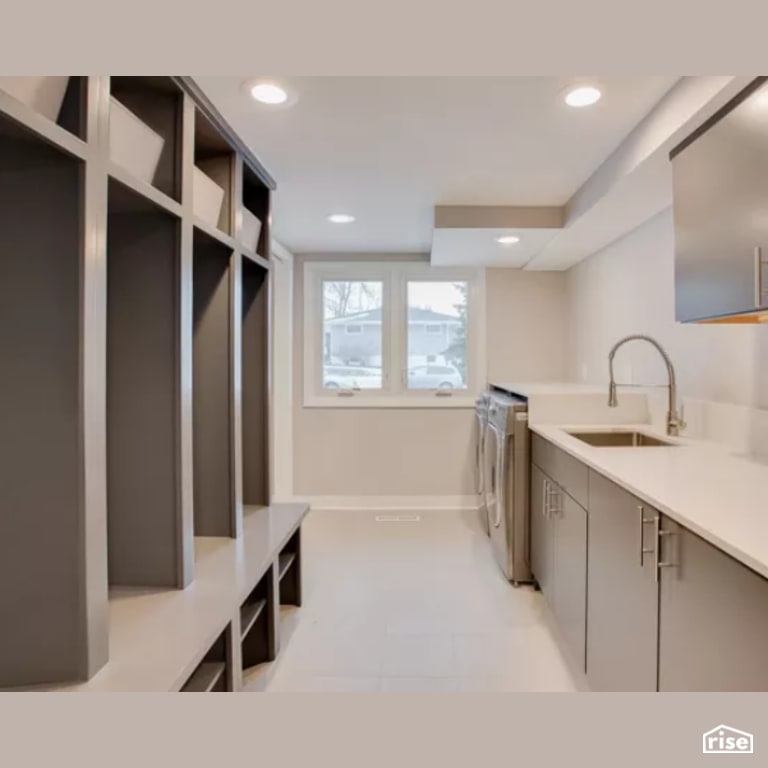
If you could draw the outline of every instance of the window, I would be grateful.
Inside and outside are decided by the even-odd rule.
[[[304,329],[305,363],[304,387],[305,405],[336,407],[469,407],[485,381],[484,338],[484,270],[439,268],[410,263],[307,262],[304,267]]]
[[[462,390],[467,388],[466,377],[466,335],[468,282],[464,280],[419,281],[406,279],[408,323],[407,333],[408,389],[451,390]],[[421,364],[442,362],[424,368],[416,368]]]
[[[378,281],[322,280],[323,327],[323,357],[322,388],[328,390],[347,390],[382,389],[382,283]]]

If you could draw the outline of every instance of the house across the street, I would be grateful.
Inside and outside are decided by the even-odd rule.
[[[376,367],[381,366],[382,308],[365,311],[325,320],[324,347],[324,361],[330,363],[360,365]],[[408,358],[410,366],[443,360],[443,354],[451,345],[463,323],[459,317],[419,308],[408,308]]]

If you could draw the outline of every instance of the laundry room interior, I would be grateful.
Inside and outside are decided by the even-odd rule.
[[[768,482],[768,78],[762,76],[266,77],[246,76],[0,76],[0,519],[1,689],[26,691],[343,692],[358,693],[768,691],[768,519],[758,501]],[[50,213],[43,228],[34,224],[41,205]]]

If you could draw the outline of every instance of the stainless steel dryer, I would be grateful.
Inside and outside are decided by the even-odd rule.
[[[529,471],[530,437],[527,422],[528,415],[526,400],[491,391],[483,451],[483,484],[485,504],[488,516],[491,546],[495,557],[507,579],[516,584],[532,581],[529,556]]]
[[[474,443],[475,473],[474,471],[475,493],[478,499],[478,507],[481,526],[487,536],[489,534],[489,523],[485,504],[483,459],[485,437],[488,415],[488,410],[491,393],[486,391],[480,394],[475,402]]]

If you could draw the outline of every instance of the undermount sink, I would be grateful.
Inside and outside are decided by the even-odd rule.
[[[597,447],[657,447],[662,446],[673,447],[677,444],[642,433],[634,431],[618,431],[592,432],[582,432],[576,431],[567,433],[590,445]]]

